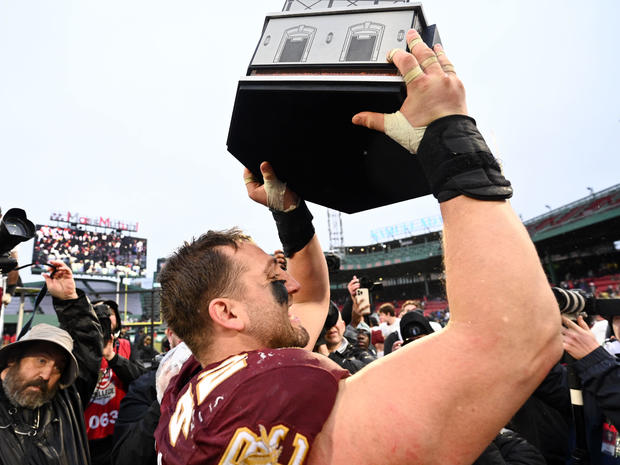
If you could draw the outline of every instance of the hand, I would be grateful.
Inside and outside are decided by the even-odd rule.
[[[277,261],[279,265],[283,270],[287,270],[287,260],[283,251],[281,250],[276,250],[273,255],[274,257]]]
[[[317,352],[320,354],[327,356],[329,356],[329,351],[327,348],[326,344],[322,344],[318,346],[317,347]]]
[[[403,341],[402,340],[398,340],[396,341],[395,341],[392,347],[392,352],[394,352],[401,348],[403,343]]]
[[[113,339],[109,339],[105,344],[103,348],[103,357],[108,361],[114,358],[115,354],[113,342]]]
[[[49,262],[56,267],[52,273],[46,273],[42,275],[44,278],[49,292],[52,296],[62,300],[67,300],[79,298],[78,297],[75,284],[71,270],[63,261],[53,260]]]
[[[562,332],[564,349],[574,358],[578,360],[584,357],[599,347],[599,345],[594,334],[589,328],[587,324],[580,315],[577,319],[577,324],[562,315],[562,321],[563,325]]]
[[[361,316],[370,313],[369,308],[370,310],[370,305],[371,304],[367,303],[365,304],[360,306],[356,304],[354,304],[353,309],[355,312]]]
[[[9,305],[12,299],[12,297],[10,294],[6,293],[5,292],[2,296],[2,304],[7,305]]]
[[[421,40],[419,34],[414,30],[408,30],[407,39],[408,44],[415,42],[410,53],[403,50],[391,51],[392,57],[388,56],[388,60],[394,63],[404,77],[415,75],[407,84],[407,97],[401,107],[400,111],[412,127],[425,127],[433,121],[442,117],[457,114],[467,115],[467,109],[465,99],[465,90],[452,65],[443,51],[442,45],[436,44],[433,51]],[[353,124],[364,126],[385,133],[384,114],[371,112],[360,112],[353,117]],[[424,70],[420,69],[418,64],[423,64]]]
[[[356,303],[356,292],[360,287],[360,282],[358,278],[354,275],[352,279],[348,284],[347,287],[350,294],[352,298],[354,303]]]
[[[262,184],[255,180],[251,172],[246,167],[244,170],[244,178],[249,197],[253,200],[272,209],[286,212],[294,209],[299,205],[300,199],[294,192],[287,188],[285,183],[281,182],[276,176],[274,171],[269,162],[261,162],[260,169],[265,182],[266,183]]]

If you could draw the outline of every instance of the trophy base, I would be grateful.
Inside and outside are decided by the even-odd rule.
[[[347,213],[354,213],[430,194],[430,188],[416,157],[382,133],[353,125],[350,118],[361,110],[390,113],[399,109],[406,95],[406,90],[402,78],[389,76],[249,76],[239,81],[227,142],[228,151],[260,179],[259,166],[262,161],[269,161],[280,179],[307,201]]]

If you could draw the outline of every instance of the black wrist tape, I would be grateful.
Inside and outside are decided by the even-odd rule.
[[[310,241],[315,233],[312,221],[313,217],[303,200],[293,211],[285,212],[275,210],[271,210],[273,216],[276,223],[279,237],[286,257],[291,257],[297,252],[305,247]]]
[[[427,127],[417,153],[433,194],[441,203],[461,195],[480,200],[502,200],[510,198],[513,192],[510,182],[504,178],[500,167],[477,128],[474,118],[462,115],[451,115],[434,121]]]

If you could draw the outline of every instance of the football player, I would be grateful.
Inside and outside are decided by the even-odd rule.
[[[238,230],[208,233],[181,248],[168,260],[161,277],[164,318],[194,353],[165,392],[156,439],[159,456],[162,464],[424,464],[467,464],[475,460],[538,385],[561,354],[560,316],[534,247],[523,225],[508,203],[513,190],[467,112],[464,88],[440,45],[428,48],[413,29],[406,34],[410,52],[395,49],[388,56],[402,74],[409,93],[399,112],[389,115],[366,112],[353,116],[353,123],[386,133],[418,157],[434,196],[439,200],[444,223],[444,253],[451,320],[444,330],[421,339],[350,376],[323,356],[301,349],[312,347],[322,327],[328,307],[329,284],[325,261],[311,223],[311,215],[297,196],[277,180],[269,164],[262,163],[263,185],[244,172],[250,198],[271,208],[288,262],[287,270]],[[380,398],[383,416],[368,415]],[[398,389],[399,396],[377,396]]]

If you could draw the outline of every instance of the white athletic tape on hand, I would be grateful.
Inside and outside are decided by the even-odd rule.
[[[413,127],[399,110],[395,113],[384,115],[384,122],[385,134],[397,142],[411,153],[416,154],[420,143],[426,130],[426,126],[422,127]]]
[[[299,201],[287,209],[284,208],[284,197],[286,190],[286,184],[278,179],[274,176],[271,180],[264,178],[264,187],[267,197],[268,208],[284,212],[289,212],[295,209],[299,205]]]

